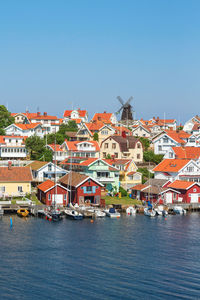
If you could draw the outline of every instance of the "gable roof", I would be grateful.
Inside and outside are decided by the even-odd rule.
[[[177,159],[195,159],[193,160],[199,159],[200,155],[200,147],[172,147],[172,149],[174,152]]]
[[[59,186],[63,189],[68,190],[68,189],[64,187],[57,183],[55,184],[56,183],[51,180],[47,180],[43,182],[36,187],[44,192],[46,192],[56,186]]]
[[[14,123],[16,124],[12,124],[23,130],[28,130],[33,129],[39,126],[41,126],[41,123],[36,123],[26,124]]]
[[[105,113],[95,113],[92,119],[92,121],[96,120],[97,121],[102,121],[104,123],[112,123],[111,120],[112,115],[113,115],[112,113],[108,113],[104,112]]]
[[[49,164],[49,162],[41,161],[35,161],[31,163],[26,166],[26,167],[30,167],[31,169],[36,171],[37,170],[38,170],[44,166],[48,164]]]
[[[32,174],[30,168],[24,167],[12,167],[12,165],[10,169],[7,167],[0,167],[0,182],[28,182],[32,181]]]
[[[102,143],[102,144],[109,139],[112,139],[119,144],[120,150],[121,152],[125,152],[130,150],[128,149],[134,149],[136,145],[137,142],[140,142],[141,143],[138,138],[137,138],[133,136],[127,136],[125,137],[114,135],[112,136],[111,136],[105,139]]]
[[[77,149],[78,145],[81,144],[87,143],[88,144],[93,144],[91,145],[95,147],[95,151],[100,151],[100,149],[99,145],[97,141],[71,141],[65,140],[65,142],[64,142],[66,145],[69,151],[81,151]],[[83,149],[82,149],[82,151],[87,151]]]
[[[98,185],[103,186],[103,185],[96,180],[88,176],[77,172],[71,171],[71,172],[65,175],[61,178],[59,180],[60,183],[69,186],[76,187],[76,188],[82,184],[86,181],[90,179],[91,180],[97,183]]]
[[[87,113],[87,111],[86,110],[82,110],[78,109],[79,110],[73,109],[75,110],[66,110],[64,111],[64,115],[62,116],[66,117],[70,117],[72,112],[75,111],[77,111],[78,112],[80,117],[85,117]]]
[[[199,185],[197,182],[193,182],[185,181],[177,180],[167,186],[170,188],[181,189],[186,190],[190,188],[191,187],[196,184]]]
[[[187,159],[165,159],[159,163],[153,170],[155,172],[167,172],[171,173],[180,171],[183,167],[187,165],[191,160]]]
[[[63,148],[62,150],[61,145],[58,144],[54,145],[56,144],[48,144],[47,146],[53,150],[54,151],[59,152],[57,151],[63,152]]]

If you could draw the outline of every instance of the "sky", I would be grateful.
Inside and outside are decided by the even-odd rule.
[[[125,100],[134,95],[132,103],[136,119],[141,118],[148,119],[155,116],[174,118],[183,123],[194,115],[199,114],[200,98],[200,1],[188,0],[105,0],[29,0],[0,1],[0,103],[6,105],[11,112],[23,112],[27,109],[31,112],[38,111],[61,117],[65,109],[87,109],[91,118],[95,112],[115,112],[121,107],[116,97],[120,96]]]

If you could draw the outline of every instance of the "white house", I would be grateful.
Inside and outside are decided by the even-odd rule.
[[[71,141],[65,140],[65,141],[61,146],[61,147],[64,151],[66,153],[66,157],[84,157],[88,158],[90,157],[95,158],[99,158],[100,156],[100,150],[98,142],[94,141]]]
[[[54,144],[51,144],[47,145],[47,148],[51,150],[53,153],[53,158],[55,161],[55,150],[56,152],[56,161],[60,161],[58,162],[63,161],[66,157],[67,159],[67,154],[61,146],[57,144],[56,145]]]
[[[140,125],[142,124],[138,125],[135,127],[133,127],[132,132],[133,136],[144,137],[145,137],[149,138],[151,134],[151,132],[149,128],[147,127],[149,126],[144,125]]]
[[[0,158],[3,159],[7,160],[8,158],[9,160],[16,159],[21,159],[26,158],[27,154],[27,150],[25,144],[25,137],[21,136],[17,136],[13,135],[14,136],[0,136]]]
[[[79,123],[83,123],[88,122],[88,112],[86,110],[82,110],[79,109],[75,110],[65,110],[64,113],[63,117],[64,117],[63,123],[67,123],[70,120],[78,120],[82,121]]]
[[[12,124],[5,128],[6,135],[10,135],[23,136],[29,137],[34,135],[38,136],[42,138],[44,136],[44,132],[40,123],[36,123],[34,124]]]
[[[200,167],[195,161],[187,159],[165,159],[153,169],[155,179],[164,179],[169,180],[173,182],[175,180],[182,180],[189,181],[200,182]]]
[[[57,180],[56,181],[67,173],[67,171],[56,165],[51,162],[38,161],[34,161],[27,165],[27,167],[30,167],[32,172],[34,182],[41,182],[48,179],[55,180]]]
[[[189,133],[191,133],[193,128],[195,124],[200,124],[200,118],[197,114],[195,117],[193,117],[184,124],[183,130]]]

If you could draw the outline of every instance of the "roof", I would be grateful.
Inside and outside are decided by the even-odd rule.
[[[136,185],[130,189],[135,190],[136,190],[140,191],[148,186],[144,184],[139,184],[137,185]]]
[[[177,159],[195,159],[193,160],[199,159],[200,155],[200,147],[172,147],[172,149],[174,152]]]
[[[77,111],[79,113],[79,117],[85,117],[87,113],[87,111],[86,110],[82,110],[78,109],[79,110],[65,110],[64,113],[64,117],[70,117],[72,112],[73,111]]]
[[[163,179],[158,179],[152,178],[145,182],[146,185],[151,185],[163,187],[161,186],[165,185],[168,181],[169,183],[169,180]]]
[[[12,165],[10,170],[8,167],[0,167],[0,182],[28,182],[32,181],[32,174],[30,168],[26,167],[12,167]]]
[[[83,174],[79,174],[81,173],[71,171],[71,172],[65,175],[61,178],[59,180],[60,183],[70,186],[76,187],[81,183],[86,180],[90,178],[89,177]]]
[[[18,127],[23,130],[28,130],[36,128],[38,125],[42,125],[40,123],[36,123],[26,124],[15,123],[14,125]]]
[[[87,143],[88,144],[93,144],[91,145],[95,147],[95,151],[100,151],[99,145],[97,141],[71,141],[65,140],[65,143],[69,150],[70,151],[81,151],[77,149],[78,145],[81,144]],[[83,152],[84,150],[84,152],[87,150],[82,149]]]
[[[163,161],[156,166],[153,170],[155,172],[171,172],[169,173],[177,172],[183,168],[190,160],[186,159],[164,159]]]
[[[196,182],[192,182],[186,181],[177,180],[175,181],[167,186],[169,187],[167,188],[181,189],[185,190],[189,189],[192,185],[197,184]]]
[[[112,123],[111,121],[112,113],[108,113],[104,112],[105,113],[95,113],[95,114],[92,119],[94,122],[94,120],[98,121],[102,121],[104,123]]]
[[[83,166],[89,166],[89,165],[99,159],[97,158],[88,158],[87,160],[80,162],[80,165]]]
[[[27,167],[29,167],[33,170],[37,170],[49,163],[50,162],[40,161],[35,161],[31,163],[26,166]]]
[[[190,134],[187,133],[183,131],[180,131],[176,132],[178,131],[169,130],[165,130],[166,134],[170,137],[176,141],[181,144],[185,144],[186,142],[182,139],[186,139],[190,137]]]
[[[85,123],[85,124],[89,131],[94,132],[94,131],[98,131],[103,127],[106,125],[102,122],[100,121],[96,121],[96,120],[94,121],[89,123]]]
[[[121,152],[125,152],[129,150],[130,149],[134,149],[136,144],[139,140],[138,138],[132,136],[128,136],[124,137],[115,135],[113,136],[111,136],[106,139],[101,143],[104,143],[107,139],[111,138],[118,143],[120,148]]]
[[[113,165],[124,165],[132,161],[132,159],[104,159],[104,162],[105,160],[108,164]]]
[[[55,183],[54,182],[50,180],[47,180],[37,186],[37,188],[43,191],[44,192],[49,189],[53,187],[54,185],[55,187]]]
[[[11,139],[20,139],[24,140],[28,137],[21,136],[17,136],[11,135],[13,136],[0,136],[0,144],[5,144],[5,140],[6,138]]]
[[[56,152],[61,151],[59,152],[63,152],[63,148],[62,150],[61,145],[57,144],[56,145],[54,144],[48,144],[49,148],[50,147],[54,152],[56,148]]]

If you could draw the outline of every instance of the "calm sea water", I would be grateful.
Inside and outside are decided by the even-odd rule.
[[[125,216],[120,219],[114,220],[107,218],[90,222],[90,220],[74,221],[66,219],[58,223],[52,223],[43,219],[31,218],[24,220],[13,215],[13,226],[11,230],[9,217],[4,216],[0,221],[0,299],[177,299],[200,299],[200,215],[195,213],[185,216],[169,216],[166,220],[161,217],[151,219],[141,215],[130,217]]]

